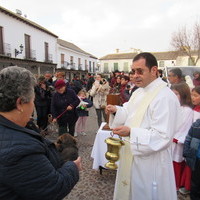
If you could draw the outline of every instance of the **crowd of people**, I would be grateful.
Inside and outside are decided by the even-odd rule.
[[[132,70],[133,76],[133,85],[139,88],[134,92],[128,101],[121,106],[108,105],[106,108],[107,113],[110,113],[110,126],[113,130],[113,133],[125,138],[124,141],[126,145],[121,148],[119,168],[117,172],[114,195],[114,200],[125,199],[160,199],[165,200],[169,199],[173,200],[177,200],[177,191],[183,194],[190,194],[191,200],[195,200],[200,199],[200,169],[199,165],[200,155],[200,137],[199,133],[200,116],[199,112],[200,100],[200,87],[198,84],[199,73],[194,73],[194,79],[188,84],[181,71],[180,68],[173,68],[168,73],[168,77],[162,77],[162,72],[158,72],[156,59],[151,53],[140,53],[133,60]],[[117,74],[116,79],[121,76]]]
[[[64,72],[57,72],[54,78],[48,71],[37,79],[37,84],[35,87],[35,107],[37,118],[37,125],[41,131],[46,130],[49,122],[49,115],[52,115],[53,121],[58,123],[59,129],[59,134],[62,134],[66,132],[70,133],[72,136],[76,136],[80,134],[86,135],[85,130],[86,119],[89,114],[88,110],[93,104],[96,111],[97,119],[98,126],[100,127],[101,123],[106,120],[105,108],[107,104],[107,94],[119,94],[120,98],[120,105],[128,101],[132,94],[137,88],[133,80],[133,74],[132,72],[125,74],[116,70],[111,77],[107,79],[100,74],[93,76],[88,72],[86,79],[83,75],[82,77],[76,76],[70,81],[66,80]],[[84,95],[85,103],[89,101],[88,105],[84,104],[85,109],[81,109],[80,102],[83,98]]]
[[[76,76],[70,81],[66,80],[64,72],[57,72],[54,77],[48,72],[36,79],[30,71],[16,66],[8,67],[0,71],[0,181],[0,199],[53,199],[58,200],[67,195],[78,181],[81,168],[81,158],[76,156],[75,160],[66,162],[59,153],[55,144],[44,137],[41,133],[48,128],[49,123],[57,123],[59,136],[63,136],[68,132],[71,136],[86,135],[86,124],[89,114],[89,108],[94,107],[96,111],[98,127],[100,127],[103,120],[106,121],[106,114],[109,115],[109,125],[114,133],[122,137],[125,144],[121,149],[114,194],[114,200],[153,200],[159,199],[166,200],[177,200],[177,191],[183,194],[190,194],[192,200],[200,199],[200,87],[200,74],[195,71],[191,87],[184,78],[182,72],[179,68],[171,69],[168,73],[168,77],[163,77],[162,71],[158,70],[156,57],[149,53],[141,53],[135,56],[129,74],[115,70],[109,78],[104,77],[100,74],[92,75],[88,73],[87,78]],[[107,105],[107,98],[108,94],[117,94],[120,98],[120,105]],[[34,107],[37,117],[37,127],[30,126],[30,120],[33,115]]]

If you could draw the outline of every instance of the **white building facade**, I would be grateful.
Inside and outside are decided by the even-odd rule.
[[[114,54],[109,54],[99,59],[101,68],[100,66],[101,73],[108,73],[112,72],[116,70],[123,71],[126,73],[130,72],[133,58],[140,52],[136,52],[122,53],[118,52]],[[160,69],[164,69],[166,65],[167,66],[174,66],[176,65],[176,61],[177,55],[173,52],[153,52],[152,54],[157,58],[158,64],[158,68]]]
[[[4,8],[0,7],[0,69],[10,65],[16,65],[28,68],[31,71],[37,74],[40,74],[46,71],[54,72],[56,67],[57,59],[57,36],[46,29],[22,16],[14,13]]]
[[[97,69],[97,58],[81,49],[77,46],[72,43],[68,42],[64,40],[58,39],[57,42],[57,71],[64,71],[66,72],[66,76],[68,79],[72,79],[75,76],[80,76],[84,75],[89,72],[90,73],[95,74]]]

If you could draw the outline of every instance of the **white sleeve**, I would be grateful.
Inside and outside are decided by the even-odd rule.
[[[94,97],[96,95],[96,91],[97,89],[94,83],[90,91],[90,96]]]
[[[170,100],[166,98],[159,98],[158,100],[154,100],[149,107],[146,113],[145,114],[144,119],[141,125],[141,128],[131,128],[130,138],[131,148],[133,155],[149,155],[156,151],[158,151],[167,148],[171,145],[172,141],[175,131],[177,116],[177,112],[180,106],[178,100],[176,102],[176,99],[172,98]]]
[[[123,103],[123,107],[119,106],[115,106],[117,107],[117,111],[115,115],[111,114],[110,113],[109,120],[109,124],[110,128],[116,128],[116,127],[124,125],[124,124],[126,120],[128,115],[127,106],[128,102],[124,104]]]

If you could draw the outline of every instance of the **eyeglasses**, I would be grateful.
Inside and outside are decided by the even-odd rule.
[[[135,75],[137,73],[139,75],[143,75],[144,74],[144,70],[140,68],[136,69],[132,69],[133,74]]]

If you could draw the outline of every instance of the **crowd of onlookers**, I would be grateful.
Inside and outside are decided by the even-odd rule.
[[[57,72],[54,77],[48,72],[41,76],[37,78],[37,84],[35,87],[35,108],[37,116],[37,124],[40,130],[46,130],[49,122],[49,118],[58,123],[59,127],[59,133],[69,132],[71,135],[75,135],[80,134],[86,135],[85,131],[85,127],[87,116],[89,115],[88,108],[94,105],[95,110],[96,110],[98,126],[100,126],[103,120],[106,121],[106,115],[104,111],[105,107],[107,104],[107,94],[117,94],[120,98],[119,106],[128,101],[131,95],[137,88],[134,83],[133,76],[132,72],[125,74],[117,70],[110,75],[107,79],[100,74],[94,76],[89,73],[85,76],[80,77],[76,76],[70,81],[66,79],[64,72]],[[69,104],[72,107],[69,111]],[[81,102],[86,102],[84,104]]]
[[[30,195],[34,195],[32,199],[48,199],[54,196],[54,199],[61,199],[68,194],[79,179],[79,175],[78,171],[81,167],[80,157],[73,162],[65,162],[61,159],[52,142],[44,138],[34,131],[41,132],[47,129],[49,122],[58,124],[59,130],[59,135],[66,133],[76,136],[79,134],[85,135],[86,122],[89,115],[89,108],[94,106],[97,116],[97,122],[100,127],[103,118],[106,119],[106,115],[104,111],[107,104],[107,98],[109,94],[119,96],[121,106],[130,99],[132,94],[137,88],[134,82],[134,77],[136,73],[132,72],[126,74],[117,70],[107,79],[100,74],[94,76],[88,73],[86,77],[75,76],[71,81],[67,80],[63,72],[59,72],[53,77],[51,73],[47,72],[42,76],[38,77],[36,86],[34,76],[26,69],[14,66],[6,68],[0,71],[0,109],[1,163],[1,180],[0,195],[6,199],[28,199]],[[158,71],[158,76],[168,83],[168,85],[177,97],[181,106],[179,112],[180,116],[177,121],[177,128],[173,140],[172,156],[177,190],[184,194],[190,193],[192,200],[200,198],[200,89],[200,73],[195,71],[193,80],[188,77],[183,77],[182,71],[178,68],[173,68],[168,73],[167,77],[162,76],[162,71]],[[35,107],[38,127],[33,127],[32,123],[28,121]],[[137,75],[141,72],[137,70]],[[25,128],[26,125],[29,129]]]
[[[97,116],[97,120],[99,128],[104,118],[105,122],[106,120],[105,108],[107,104],[107,95],[111,94],[115,94],[120,97],[120,101],[119,105],[122,105],[129,100],[132,94],[137,88],[134,83],[134,73],[132,72],[126,73],[115,70],[108,79],[99,74],[94,76],[88,73],[86,79],[83,75],[82,77],[76,76],[70,82],[65,79],[65,74],[61,72],[56,73],[56,77],[52,77],[50,73],[46,73],[38,78],[38,82],[35,88],[35,106],[37,114],[37,125],[42,130],[46,129],[48,122],[48,115],[51,114],[53,122],[57,122],[59,126],[59,134],[68,133],[74,136],[81,134],[86,135],[85,129],[87,118],[89,114],[88,108],[94,106]],[[193,185],[192,189],[198,193],[199,179],[198,181],[197,176],[200,180],[200,147],[199,149],[200,139],[199,133],[200,127],[200,119],[195,122],[195,120],[199,118],[196,112],[200,112],[200,73],[195,71],[193,79],[186,77],[184,77],[180,68],[173,68],[168,72],[168,76],[164,78],[162,70],[158,70],[158,76],[162,78],[163,81],[166,81],[179,100],[181,105],[180,115],[183,116],[178,129],[174,136],[173,145],[173,160],[177,191],[185,194],[189,193],[191,189],[191,184]],[[190,143],[194,143],[194,147],[191,147]]]
[[[64,72],[57,72],[53,77],[51,73],[47,72],[43,76],[38,77],[38,81],[35,87],[35,107],[37,115],[37,124],[40,130],[46,130],[48,123],[48,118],[49,114],[53,114],[54,121],[57,121],[60,125],[62,120],[66,115],[70,115],[70,122],[66,128],[64,128],[64,131],[68,130],[69,133],[69,126],[71,135],[77,135],[77,132],[85,135],[85,127],[80,132],[80,125],[77,131],[75,129],[76,122],[80,116],[84,121],[84,125],[86,122],[86,117],[82,116],[84,112],[87,117],[88,115],[88,108],[94,105],[96,112],[98,125],[100,126],[102,122],[102,117],[106,122],[106,115],[104,109],[107,104],[107,94],[117,94],[120,99],[119,105],[122,105],[129,100],[132,94],[138,87],[134,84],[134,75],[132,71],[126,73],[116,70],[110,74],[110,77],[106,78],[99,74],[93,76],[89,72],[86,76],[76,76],[70,81],[66,79]],[[190,83],[184,78],[182,72],[180,68],[173,68],[168,72],[168,76],[164,78],[162,70],[158,70],[158,76],[159,76],[170,85],[185,82],[188,84],[191,89],[195,86],[200,85],[200,73],[195,71],[193,80],[190,81]],[[61,113],[65,111],[66,103],[62,103],[62,96],[68,91],[66,95],[73,96],[77,95],[79,100],[86,99],[83,101],[89,101],[89,105],[85,104],[84,105],[86,108],[82,110],[80,115],[80,107],[78,101],[73,107],[72,111],[66,111],[63,115],[59,116]],[[60,93],[60,88],[64,87],[64,91]],[[72,97],[73,102],[69,102],[73,105],[75,101]],[[53,97],[54,92],[58,94]],[[58,116],[61,119],[55,120]],[[54,100],[57,96],[58,99]],[[81,91],[81,97],[79,92]]]
[[[158,70],[158,74],[162,79],[162,80],[168,83],[168,85],[177,97],[181,105],[179,113],[180,117],[177,123],[177,129],[174,135],[172,150],[172,154],[174,170],[177,191],[183,194],[190,194],[192,200],[199,199],[200,195],[200,72],[195,72],[193,75],[193,79],[189,76],[184,76],[180,68],[173,68],[168,72],[167,77],[163,76],[162,70]],[[112,92],[120,93],[121,99],[122,104],[127,101],[128,101],[131,95],[137,88],[134,84],[134,79],[131,72],[127,75],[121,74],[117,71],[116,71],[110,81],[111,91]]]

